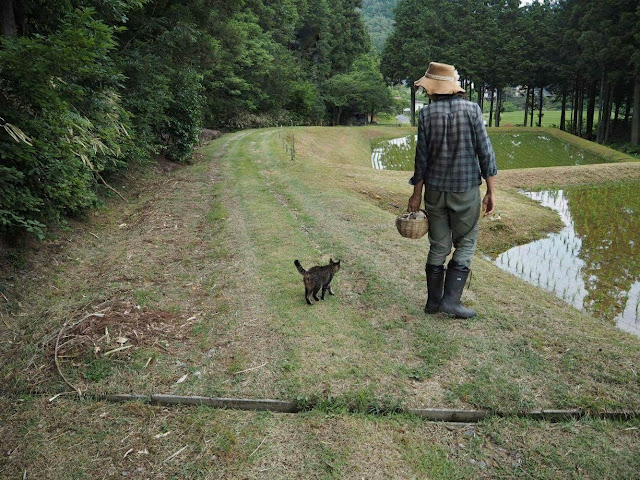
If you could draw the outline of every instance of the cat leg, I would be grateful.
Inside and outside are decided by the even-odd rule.
[[[311,292],[305,288],[305,299],[307,304],[312,305],[311,301],[309,300],[309,296]]]
[[[319,297],[323,300],[324,300],[326,289],[327,291],[327,286],[325,285],[323,285],[322,290],[321,297]]]
[[[313,295],[314,300],[319,301],[318,296],[317,298],[317,294],[320,290],[320,287],[318,287],[313,290]]]
[[[328,288],[329,294],[331,295],[335,295],[332,289],[331,284],[332,283],[329,283]]]

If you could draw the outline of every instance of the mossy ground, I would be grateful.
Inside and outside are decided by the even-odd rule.
[[[3,443],[0,471],[12,477],[24,474],[47,478],[90,478],[128,475],[158,478],[384,478],[449,478],[533,476],[537,478],[630,478],[639,470],[638,424],[585,421],[559,425],[499,418],[468,428],[431,424],[404,416],[350,415],[338,407],[346,403],[416,407],[481,407],[508,412],[529,408],[638,409],[640,341],[497,269],[485,256],[540,236],[560,226],[555,214],[516,194],[511,187],[524,181],[517,170],[499,175],[501,222],[481,219],[480,251],[474,262],[474,279],[463,300],[479,312],[478,318],[467,321],[424,315],[424,263],[428,242],[403,239],[395,232],[394,215],[405,207],[410,192],[406,172],[376,172],[369,167],[370,141],[404,129],[380,128],[298,128],[245,131],[223,137],[204,147],[194,164],[168,172],[157,170],[133,174],[119,186],[129,203],[115,200],[42,243],[7,251],[3,258],[2,292],[7,297],[0,321],[3,393],[0,426]],[[52,342],[65,322],[107,307],[124,316],[128,303],[156,313],[163,321],[123,342],[117,322],[109,325],[99,345],[132,346],[107,356],[91,348],[61,359],[61,369],[72,385],[90,392],[170,393],[299,400],[323,398],[329,407],[297,416],[136,405],[109,405],[60,397],[49,403],[46,398],[68,389],[53,367]],[[298,258],[305,267],[327,262],[330,256],[343,262],[333,284],[336,295],[310,307],[304,301],[302,281],[292,262]],[[538,169],[532,178],[548,184],[556,169]],[[638,165],[618,164],[627,176],[638,178]],[[297,157],[293,161],[283,145],[294,137]],[[146,340],[158,330],[157,342]]]

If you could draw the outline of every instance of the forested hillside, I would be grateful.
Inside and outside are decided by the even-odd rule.
[[[496,91],[497,112],[501,111],[502,89],[507,86],[524,85],[530,110],[523,123],[538,124],[542,105],[538,95],[534,99],[534,89],[539,92],[541,87],[546,87],[560,96],[563,108],[560,127],[603,144],[616,134],[637,145],[640,133],[640,115],[634,115],[631,127],[631,113],[640,111],[640,6],[636,0],[566,0],[554,2],[546,0],[521,7],[519,0],[500,0],[489,2],[482,0],[398,0],[395,29],[386,43],[382,58],[382,68],[387,80],[416,79],[423,75],[429,60],[455,64],[471,97],[473,87],[481,103],[484,91]],[[564,112],[572,106],[572,117],[567,119]],[[534,108],[540,109],[534,122]]]
[[[7,0],[0,6],[0,106],[0,201],[0,234],[25,230],[41,236],[46,225],[54,224],[66,215],[96,204],[96,186],[104,182],[103,176],[134,160],[160,154],[176,162],[189,158],[202,126],[231,129],[289,124],[346,124],[356,115],[371,114],[388,103],[389,97],[376,60],[369,55],[370,41],[359,15],[360,0],[185,0],[122,0],[110,2],[99,0]]]
[[[369,32],[372,43],[374,47],[377,51],[382,51],[385,42],[387,38],[391,33],[393,29],[394,7],[395,9],[398,0],[362,0],[362,18]]]

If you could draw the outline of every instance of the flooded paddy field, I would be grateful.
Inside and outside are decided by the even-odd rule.
[[[579,309],[583,309],[614,322],[619,328],[640,336],[640,198],[637,194],[640,184],[637,180],[600,185],[573,187],[567,189],[525,192],[527,196],[558,212],[565,226],[560,232],[551,234],[546,238],[508,250],[497,257],[496,265],[556,295]]]
[[[607,319],[622,329],[640,336],[640,195],[640,181],[630,180],[603,184],[574,186],[568,188],[521,192],[557,212],[565,225],[561,232],[550,235],[546,238],[513,248],[499,255],[495,260],[496,265],[543,289],[550,291],[576,308]],[[499,170],[541,167],[587,165],[613,162],[610,158],[567,143],[546,131],[491,132],[490,136],[496,153]],[[417,135],[410,135],[394,139],[376,142],[372,146],[371,167],[379,169],[412,171]]]
[[[565,142],[545,132],[516,132],[510,130],[503,132],[490,132],[490,138],[496,154],[498,169],[508,169],[542,167],[580,165],[607,163],[611,160]],[[409,135],[399,138],[374,142],[371,157],[372,167],[377,169],[400,170],[413,171],[414,165],[416,135]]]

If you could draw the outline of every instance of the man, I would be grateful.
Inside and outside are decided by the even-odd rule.
[[[463,306],[460,301],[477,243],[478,227],[481,206],[479,186],[484,178],[488,189],[482,203],[482,209],[485,215],[493,213],[496,204],[495,179],[497,172],[494,152],[486,131],[480,106],[459,96],[465,92],[458,84],[458,73],[452,65],[431,62],[425,75],[414,83],[414,88],[423,87],[434,102],[420,110],[414,174],[410,182],[414,187],[414,192],[408,203],[408,210],[412,212],[419,210],[424,186],[425,208],[428,214],[430,248],[426,265],[428,299],[424,311],[429,314],[442,312],[462,318],[473,318],[477,312]],[[453,246],[455,250],[445,270],[444,263]]]

